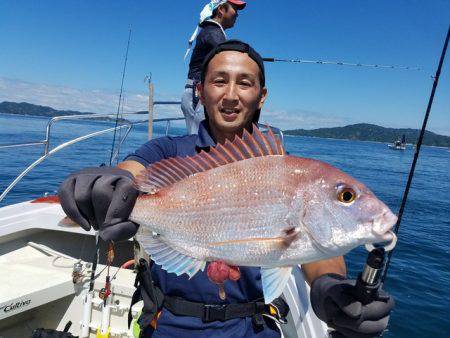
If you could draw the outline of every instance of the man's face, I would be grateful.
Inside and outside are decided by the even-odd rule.
[[[222,22],[222,26],[224,29],[228,29],[233,27],[235,23],[238,16],[238,11],[237,6],[231,3],[228,3],[228,6],[225,6],[222,11],[222,17],[223,15]]]
[[[208,114],[209,124],[213,133],[218,137],[217,133],[224,135],[235,133],[239,133],[245,128],[251,126],[252,121],[256,111],[262,107],[266,97],[267,91],[265,87],[261,88],[259,75],[260,71],[258,65],[245,53],[234,51],[225,51],[218,54],[212,58],[208,65],[204,83],[198,86],[201,101],[205,108]]]

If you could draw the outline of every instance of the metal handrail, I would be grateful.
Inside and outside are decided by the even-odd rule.
[[[165,133],[166,137],[169,133],[170,129],[170,122],[173,121],[184,120],[186,119],[183,117],[178,118],[170,118],[154,119],[153,122],[166,122],[166,126]],[[122,145],[131,130],[132,129],[126,131],[126,133],[120,141],[116,151],[114,153],[112,158],[112,162],[114,162],[117,158],[119,156],[119,152]],[[149,121],[147,120],[138,120],[140,121],[136,121],[132,122],[132,126],[139,124],[146,123]]]
[[[125,134],[120,141],[118,149],[115,152],[113,158],[113,162],[119,154],[119,149],[129,134],[133,126],[139,124],[148,122],[147,120],[133,121],[128,121],[121,125],[114,127],[105,129],[78,137],[63,143],[50,150],[51,131],[52,127],[56,122],[65,120],[97,119],[100,117],[106,117],[117,116],[114,114],[87,114],[85,115],[72,115],[52,117],[47,124],[46,129],[46,138],[42,141],[23,143],[0,145],[0,149],[5,148],[20,147],[38,145],[45,145],[44,154],[31,164],[16,177],[0,195],[0,203],[6,196],[21,180],[25,176],[38,165],[57,152],[76,143],[116,130],[127,128]],[[163,118],[159,119],[155,119],[154,122],[166,122],[166,135],[168,134],[171,121],[180,120],[184,120],[184,118]],[[124,113],[124,115],[132,115],[137,113]],[[170,103],[162,103],[166,105]]]
[[[269,129],[269,127],[276,136],[278,134],[282,145],[284,146],[284,134],[282,130],[276,127],[271,126],[267,124],[265,124],[257,123],[258,129],[259,129],[263,132],[268,132]]]
[[[42,141],[38,141],[22,143],[16,143],[0,144],[0,149],[19,147],[31,146],[40,145],[45,145],[44,155],[49,152],[51,129],[52,125],[57,122],[63,120],[74,120],[95,119],[109,117],[116,118],[117,114],[113,113],[109,114],[86,114],[57,116],[50,119],[47,124],[46,129],[46,138]],[[181,101],[154,101],[152,105],[181,105]],[[141,112],[124,113],[121,115],[139,115],[148,114],[148,111],[139,111]],[[166,119],[156,119],[153,121],[158,122],[168,120],[181,120],[185,118],[168,118]],[[143,123],[144,121],[139,122]]]
[[[40,145],[44,145],[45,143],[45,141],[35,141],[37,142],[20,143],[2,144],[0,144],[0,149],[11,148],[20,147],[31,146]]]
[[[64,143],[47,152],[30,165],[20,174],[16,178],[5,190],[0,196],[0,203],[4,199],[9,192],[18,182],[34,168],[39,164],[52,155],[62,149],[75,143],[106,133],[112,131],[116,128],[110,128],[105,130],[100,131],[79,137],[72,140]],[[123,126],[119,126],[118,128],[123,128]]]
[[[45,141],[46,143],[44,153],[44,155],[48,153],[49,152],[50,142],[51,126],[52,128],[53,124],[59,121],[67,120],[94,119],[109,117],[116,117],[116,114],[90,114],[88,115],[72,115],[58,116],[51,118],[47,124],[46,131],[46,137]],[[132,126],[130,122],[127,122],[124,124],[129,125],[130,130]],[[112,128],[113,132],[115,128]],[[131,113],[126,113],[129,114],[133,114]]]
[[[181,101],[155,101],[154,100],[153,105],[181,105]]]
[[[50,119],[47,123],[46,128],[45,139],[42,141],[36,141],[32,142],[20,143],[0,144],[0,149],[16,147],[21,147],[39,145],[45,145],[44,154],[48,153],[49,149],[49,145],[51,132],[51,128],[53,124],[61,120],[74,120],[91,119],[95,119],[109,117],[115,117],[115,114],[84,114],[82,115],[71,115],[57,116]],[[134,113],[124,113],[129,115]]]

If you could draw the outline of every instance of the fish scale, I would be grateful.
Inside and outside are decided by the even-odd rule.
[[[137,204],[146,210],[152,210],[140,221],[145,223],[147,219],[151,222],[155,232],[163,233],[168,229],[179,234],[192,235],[194,229],[196,233],[209,235],[202,240],[215,241],[222,241],[226,239],[240,239],[244,233],[251,237],[259,237],[262,230],[266,229],[268,236],[281,236],[281,230],[273,227],[273,220],[279,221],[286,217],[294,192],[293,185],[286,184],[282,189],[275,180],[268,180],[267,169],[272,164],[266,162],[283,162],[286,158],[274,157],[270,159],[260,157],[253,160],[262,163],[253,170],[244,171],[245,175],[240,175],[239,179],[248,180],[248,186],[243,189],[242,185],[222,184],[216,184],[225,180],[234,181],[237,177],[226,178],[230,173],[237,173],[241,171],[232,168],[233,166],[242,167],[248,166],[248,162],[241,161],[213,169],[221,172],[213,174],[206,172],[193,176],[172,185],[160,196],[152,195]],[[224,237],[224,232],[233,236],[228,238]],[[221,229],[221,231],[214,231],[210,229]],[[209,186],[216,187],[210,190]]]

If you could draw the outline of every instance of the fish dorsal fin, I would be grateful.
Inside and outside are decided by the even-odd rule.
[[[242,137],[236,136],[232,143],[228,140],[223,144],[219,144],[208,152],[202,150],[199,154],[188,157],[179,157],[164,159],[149,166],[138,175],[135,180],[135,184],[140,191],[153,194],[162,188],[173,184],[195,174],[202,172],[224,165],[251,158],[258,157],[276,155],[285,155],[285,151],[280,141],[269,128],[266,136],[253,123],[253,132],[251,135],[245,128]]]

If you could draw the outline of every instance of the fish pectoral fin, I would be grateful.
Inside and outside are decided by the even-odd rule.
[[[159,236],[143,235],[139,235],[139,241],[145,250],[151,257],[151,258],[156,264],[161,265],[163,269],[170,273],[174,273],[179,276],[185,273],[191,278],[200,270],[203,271],[206,265],[206,261],[199,260],[195,258],[187,256],[177,251],[162,241]]]
[[[292,267],[287,267],[261,268],[262,285],[265,303],[270,304],[273,300],[281,295],[288,281],[292,271]]]

